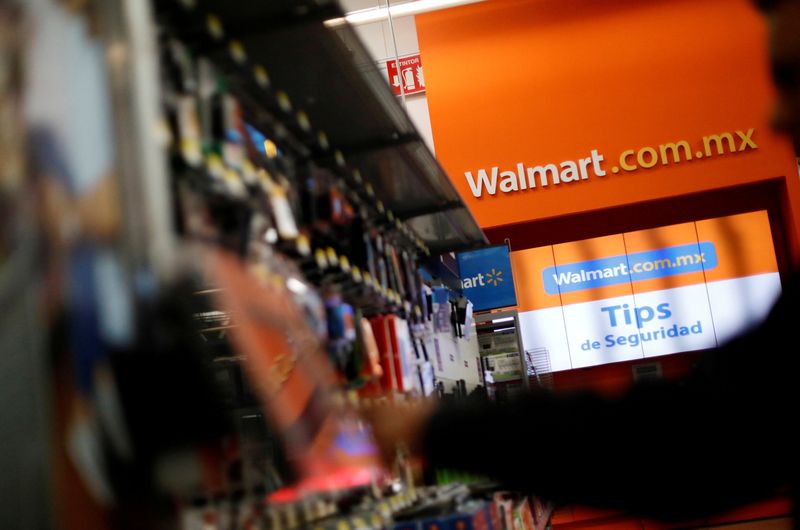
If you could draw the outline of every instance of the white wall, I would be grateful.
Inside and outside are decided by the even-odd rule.
[[[415,16],[405,16],[393,18],[394,40],[392,36],[392,29],[388,21],[381,21],[355,26],[356,31],[363,41],[384,75],[388,79],[385,63],[396,56],[400,57],[419,53]],[[426,93],[406,95],[406,108],[412,121],[419,131],[420,135],[432,151],[435,152]],[[342,5],[346,12],[379,7],[386,7],[386,1],[366,0],[343,0]],[[424,71],[425,58],[421,57]]]

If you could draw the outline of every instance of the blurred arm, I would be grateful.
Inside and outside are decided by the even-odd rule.
[[[461,405],[442,408],[431,417],[424,432],[423,448],[430,465],[487,474],[512,488],[529,491],[554,500],[621,509],[637,514],[668,519],[696,518],[769,496],[794,477],[797,449],[791,412],[796,401],[797,347],[793,330],[800,327],[793,315],[798,300],[796,284],[788,287],[765,323],[733,342],[709,352],[688,380],[637,386],[619,399],[605,399],[592,395],[557,396],[541,393],[528,395],[508,404]]]

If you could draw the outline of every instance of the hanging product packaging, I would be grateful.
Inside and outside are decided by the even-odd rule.
[[[372,279],[378,278],[378,269],[376,259],[375,245],[370,233],[365,231],[363,234],[363,239],[366,258],[366,263],[367,269],[364,271],[369,274]]]
[[[222,147],[223,160],[227,166],[241,172],[245,158],[245,151],[244,144],[246,132],[245,133],[240,105],[237,99],[230,94],[226,93],[221,97],[222,111],[222,123],[224,135],[224,139]]]
[[[447,287],[434,287],[432,290],[432,312],[434,324],[434,330],[437,332],[447,333],[452,331],[451,322],[451,307],[449,301],[449,295]]]
[[[262,169],[258,172],[263,188],[267,193],[277,229],[281,239],[290,240],[297,238],[299,234],[295,218],[288,199],[286,191],[282,185],[274,182],[266,170]]]
[[[406,300],[409,289],[407,285],[405,285],[406,279],[403,273],[397,249],[395,246],[389,246],[389,256],[396,279],[397,291],[400,296]]]
[[[183,95],[178,97],[176,104],[177,105],[176,112],[179,137],[179,147],[181,155],[185,163],[191,167],[197,168],[201,166],[203,161],[201,143],[201,132],[196,99],[193,95]]]
[[[216,72],[211,62],[206,59],[202,58],[197,62],[198,82],[197,92],[202,142],[202,148],[205,154],[214,153],[219,154],[220,150],[216,144],[217,138],[215,134],[215,100],[218,94],[218,85]]]
[[[390,287],[388,281],[388,269],[385,257],[385,247],[383,237],[379,235],[376,238],[376,256],[378,272],[377,280],[379,283],[381,289],[385,292]]]
[[[403,270],[406,283],[408,298],[413,304],[419,304],[419,285],[417,281],[417,273],[416,268],[411,257],[407,251],[403,250],[401,253],[401,263]]]
[[[355,355],[355,343],[357,335],[353,308],[348,304],[344,303],[338,293],[330,293],[325,301],[328,327],[328,353],[334,365],[347,380],[353,380],[358,372]]]
[[[163,65],[168,81],[165,93],[173,122],[174,136],[178,138],[178,149],[182,158],[187,165],[196,168],[203,164],[200,119],[198,115],[197,94],[197,78],[193,60],[186,46],[176,39],[171,39],[168,43]]]

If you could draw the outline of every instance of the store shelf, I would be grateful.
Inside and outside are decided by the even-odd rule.
[[[314,132],[325,132],[332,149],[321,149],[315,142],[317,135],[290,126],[289,132],[310,144],[308,154],[317,163],[330,167],[348,177],[357,168],[363,176],[365,187],[369,182],[386,208],[413,228],[434,254],[477,247],[487,244],[487,240],[442,168],[422,140],[406,112],[391,90],[353,28],[346,24],[328,28],[323,21],[343,15],[339,6],[332,2],[297,2],[289,1],[246,3],[205,0],[198,3],[189,22],[181,26],[177,16],[175,25],[185,35],[204,32],[205,13],[217,15],[225,28],[224,39],[240,41],[246,51],[249,63],[261,65],[268,71],[272,89],[291,96],[292,110],[277,109],[274,100],[262,93],[252,94],[251,102],[262,104],[268,111],[290,115],[300,110],[307,114]],[[253,86],[250,70],[240,69],[240,88],[249,89]],[[344,155],[345,164],[335,162],[335,149]],[[233,67],[226,74],[236,73]]]

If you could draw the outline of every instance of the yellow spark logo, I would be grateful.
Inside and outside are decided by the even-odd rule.
[[[490,272],[486,274],[487,283],[497,287],[499,283],[503,283],[502,271],[497,271],[494,267]]]

